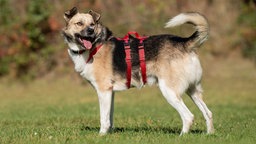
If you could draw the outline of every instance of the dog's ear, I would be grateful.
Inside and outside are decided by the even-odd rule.
[[[93,18],[95,22],[98,22],[100,19],[101,15],[96,12],[95,12],[92,10],[91,9],[88,13],[91,15],[92,15]]]
[[[74,7],[70,10],[65,12],[64,14],[64,18],[66,21],[67,23],[76,13],[77,15],[78,11],[76,7]]]

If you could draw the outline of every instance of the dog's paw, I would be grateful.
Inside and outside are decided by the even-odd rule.
[[[184,132],[182,130],[179,136],[181,137],[187,134],[189,132]]]
[[[109,132],[110,134],[111,129],[109,128],[105,129],[100,129],[99,135],[102,136],[104,136],[108,134]]]
[[[214,128],[210,128],[212,129],[207,130],[207,134],[214,134],[215,133],[215,129]]]
[[[99,134],[100,136],[104,136],[108,134],[110,134],[114,132],[114,128],[112,127],[108,128],[105,129],[101,128]]]

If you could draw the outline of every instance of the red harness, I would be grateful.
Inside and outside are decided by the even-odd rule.
[[[144,36],[146,37],[141,37],[137,32],[131,31],[130,31],[122,38],[116,38],[119,40],[123,40],[124,42],[124,46],[125,50],[126,58],[125,58],[127,66],[126,72],[127,82],[126,81],[127,88],[130,88],[131,82],[131,71],[132,69],[131,54],[130,50],[131,52],[129,41],[129,35],[135,35],[136,38],[139,39],[139,47],[138,45],[139,54],[140,66],[141,72],[143,83],[144,85],[147,82],[146,71],[145,54],[144,49],[144,45],[143,41],[148,37]]]
[[[136,32],[132,31],[130,31],[122,38],[116,38],[119,40],[123,40],[124,42],[124,47],[126,56],[125,58],[127,67],[126,71],[127,83],[126,81],[127,88],[130,88],[131,84],[131,78],[132,68],[131,55],[131,51],[129,41],[129,35],[135,35],[135,37],[139,40],[139,44],[138,49],[139,55],[140,67],[142,78],[143,84],[146,84],[147,80],[146,73],[146,65],[145,58],[144,45],[143,41],[147,38],[146,36],[142,37]],[[104,44],[101,44],[96,47],[96,48],[91,51],[90,50],[89,56],[86,62],[87,63],[89,62],[98,51],[103,45]],[[80,52],[79,53],[80,55]]]

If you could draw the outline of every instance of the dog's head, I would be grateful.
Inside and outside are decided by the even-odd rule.
[[[87,13],[79,13],[76,7],[75,7],[70,10],[65,12],[64,14],[64,18],[66,22],[66,27],[64,27],[63,32],[64,37],[66,38],[67,42],[74,43],[80,47],[88,49],[92,49],[92,45],[96,40],[100,33],[101,29],[99,22],[100,18],[100,14],[97,13],[91,10]]]

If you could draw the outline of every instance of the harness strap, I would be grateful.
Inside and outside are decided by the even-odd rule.
[[[141,72],[143,83],[144,84],[146,84],[147,80],[146,71],[146,67],[145,56],[144,47],[143,40],[140,40],[140,43],[138,49],[139,47],[139,56],[140,64]]]
[[[131,79],[131,72],[132,68],[131,57],[131,51],[129,42],[129,38],[125,39],[124,40],[124,45],[126,57],[125,58],[127,66],[126,74],[127,80],[126,84],[128,89],[129,87],[130,89]]]
[[[124,41],[124,45],[126,57],[125,58],[127,66],[126,73],[127,80],[126,84],[127,88],[130,88],[131,82],[131,72],[132,68],[131,57],[131,51],[129,41],[129,35],[135,35],[136,38],[140,40],[138,49],[139,55],[140,66],[142,78],[143,84],[146,84],[147,80],[146,73],[146,66],[145,57],[144,46],[143,41],[148,37],[140,37],[138,33],[133,31],[129,31],[123,38],[117,38],[118,40],[122,40]]]
[[[138,48],[139,54],[140,66],[142,78],[143,84],[146,84],[147,80],[146,71],[146,67],[145,56],[144,45],[143,41],[147,38],[147,36],[141,37],[137,32],[131,31],[127,33],[129,34],[133,34],[137,37],[136,38],[140,40]]]

